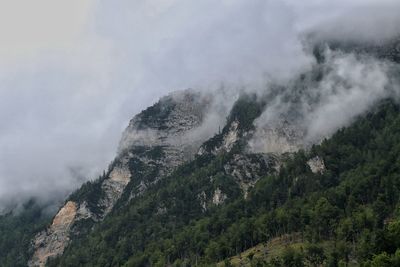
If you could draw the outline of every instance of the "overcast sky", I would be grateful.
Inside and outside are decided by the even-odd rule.
[[[223,83],[233,87],[241,86],[256,87],[269,79],[284,80],[310,67],[314,61],[303,49],[301,39],[305,32],[315,31],[322,36],[374,41],[392,37],[398,30],[400,8],[397,0],[341,0],[337,1],[311,0],[202,0],[135,0],[104,1],[86,0],[0,0],[0,207],[11,201],[20,201],[32,196],[39,196],[44,199],[60,196],[78,186],[83,180],[93,178],[105,168],[115,155],[121,133],[132,116],[169,92],[190,87],[203,90],[215,88]]]

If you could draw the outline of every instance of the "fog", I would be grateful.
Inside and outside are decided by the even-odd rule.
[[[273,153],[292,152],[300,148],[307,148],[313,144],[320,143],[323,139],[328,138],[339,129],[349,125],[359,116],[366,113],[382,100],[390,98],[399,101],[400,83],[398,78],[400,73],[400,66],[386,60],[380,60],[372,56],[364,54],[343,53],[342,51],[333,51],[327,47],[324,52],[325,60],[303,76],[287,83],[280,92],[268,97],[266,108],[261,116],[255,121],[256,131],[249,145],[250,150],[254,152]]]
[[[300,73],[311,70],[316,63],[306,46],[311,35],[316,40],[330,39],[363,42],[382,42],[398,35],[400,2],[396,1],[363,1],[281,0],[186,1],[182,0],[134,1],[122,0],[117,2],[82,0],[72,0],[59,5],[47,0],[38,0],[30,8],[21,0],[11,2],[0,0],[0,207],[22,202],[34,196],[44,201],[60,199],[86,180],[95,178],[115,156],[121,134],[132,116],[164,95],[176,90],[190,88],[210,92],[222,86],[236,94],[238,90],[266,90],[271,83],[284,84]],[[352,77],[342,77],[344,81],[356,82],[356,91],[339,90],[338,97],[324,97],[320,105],[312,108],[320,117],[312,118],[307,138],[312,140],[318,136],[330,133],[344,123],[340,121],[328,128],[322,127],[325,113],[330,114],[342,109],[336,102],[348,105],[360,97],[365,104],[354,113],[342,115],[351,117],[366,110],[374,100],[384,94],[381,89],[388,81],[386,66],[369,59],[358,60],[348,56],[333,55],[331,61],[337,68],[338,76],[350,70]],[[380,84],[369,87],[369,80],[355,79],[366,72],[374,74],[371,78]],[[334,87],[328,78],[324,87],[313,89],[328,92]],[[211,118],[207,121],[219,122],[220,118]],[[364,94],[364,87],[371,93]],[[202,131],[209,132],[203,125]]]

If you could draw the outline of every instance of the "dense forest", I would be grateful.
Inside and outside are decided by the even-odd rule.
[[[282,163],[279,171],[273,171],[264,166],[260,169],[260,177],[245,199],[235,179],[223,171],[225,164],[246,150],[245,141],[237,143],[231,151],[216,154],[206,153],[181,166],[169,176],[150,187],[147,192],[132,199],[129,203],[121,202],[103,222],[96,224],[87,220],[87,233],[75,236],[63,255],[48,262],[48,266],[236,266],[241,265],[252,266],[400,266],[400,207],[399,203],[400,177],[400,107],[392,101],[385,101],[347,127],[340,130],[330,138],[308,150],[280,156]],[[1,266],[24,266],[32,253],[30,246],[33,235],[50,222],[50,215],[46,213],[32,200],[15,214],[10,213],[0,217],[0,256]],[[247,121],[241,126],[248,130],[252,128],[251,122],[259,115],[263,103],[254,104],[254,99],[250,97],[237,102],[227,121]],[[89,204],[91,198],[96,199],[101,192],[98,181],[88,183],[69,197],[72,199],[86,198]],[[222,205],[208,205],[206,209],[199,199],[201,193],[209,197],[218,188],[222,188],[228,197]],[[323,159],[324,171],[314,173],[306,162],[315,157]],[[204,145],[209,148],[218,144],[225,129]],[[250,160],[256,162],[260,160],[260,154],[247,154]]]
[[[32,250],[31,243],[34,236],[38,231],[43,229],[50,221],[53,214],[50,210],[46,210],[43,206],[32,199],[22,206],[12,211],[0,216],[0,266],[21,267],[25,267],[33,252]]]
[[[259,249],[247,255],[246,262],[253,266],[400,266],[400,212],[399,208],[400,172],[400,119],[399,106],[393,102],[387,101],[359,119],[349,127],[339,130],[335,135],[310,149],[285,156],[280,171],[263,175],[245,199],[231,177],[222,174],[223,165],[238,153],[242,153],[244,148],[239,144],[230,152],[216,155],[206,154],[178,168],[173,174],[156,184],[145,194],[118,208],[100,224],[96,225],[91,233],[73,241],[62,256],[51,261],[48,266],[230,266],[235,263],[230,259],[249,249],[265,244],[279,237],[289,239],[279,252],[272,255],[267,252],[260,254]],[[202,209],[197,196],[202,192],[209,194],[216,188],[224,188],[229,198],[223,205]],[[316,156],[323,158],[326,169],[320,173],[312,173],[306,162]],[[255,113],[253,108],[246,108],[243,102],[239,113],[243,120],[251,120]]]

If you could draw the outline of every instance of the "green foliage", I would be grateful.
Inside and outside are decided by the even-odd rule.
[[[289,247],[285,249],[282,254],[282,258],[281,262],[282,266],[299,267],[303,267],[304,265],[304,255],[296,250],[290,247]]]
[[[102,181],[106,178],[106,174],[104,172],[103,175],[99,176],[99,178],[93,181],[89,181],[85,183],[77,190],[70,195],[68,199],[76,202],[81,203],[84,201],[88,202],[87,203],[89,208],[95,213],[99,214],[102,212],[100,207],[97,204],[102,197],[104,196],[104,192],[101,187],[101,185]]]
[[[251,259],[252,265],[289,266],[336,266],[354,261],[367,266],[377,266],[381,264],[394,264],[398,259],[400,244],[400,217],[395,217],[399,210],[400,170],[400,118],[398,106],[386,102],[380,108],[361,118],[350,127],[340,130],[331,138],[314,147],[308,152],[301,151],[285,159],[279,174],[266,176],[258,181],[245,201],[233,178],[224,174],[224,165],[231,160],[234,153],[243,153],[239,150],[226,154],[201,156],[177,169],[172,175],[151,186],[145,194],[132,200],[130,204],[119,209],[97,226],[88,236],[71,244],[62,257],[52,261],[49,266],[120,266],[159,266],[168,265],[177,266],[210,265],[228,258],[260,243],[285,234],[299,233],[309,244],[304,251],[289,249],[283,251],[281,256],[270,260],[266,263],[259,259]],[[215,188],[221,188],[229,197],[222,207],[210,205],[204,210],[199,196],[204,194],[210,200]],[[317,155],[324,159],[327,170],[321,174],[313,174],[306,165],[307,160]],[[247,114],[251,117],[259,111],[250,110]],[[232,112],[231,118],[243,116],[238,113]],[[318,244],[329,240],[327,248]]]
[[[308,262],[309,262],[311,266],[319,266],[323,263],[326,258],[323,247],[314,244],[310,244],[306,249],[306,258]]]
[[[0,265],[6,267],[12,267],[25,266],[33,252],[31,248],[31,241],[36,233],[42,230],[50,220],[52,214],[47,214],[43,212],[43,207],[39,206],[33,199],[25,204],[22,208],[12,213],[0,216]]]
[[[176,105],[175,101],[174,101],[172,96],[167,96],[169,97],[165,97],[155,104],[142,111],[141,114],[140,120],[137,125],[138,129],[144,129],[149,127],[152,128],[156,127],[162,130],[166,128],[165,122],[168,117],[173,110]]]
[[[136,188],[141,181],[151,181],[159,171],[157,164],[143,164],[133,159],[128,163],[130,168],[135,171],[135,178],[131,181],[116,208],[103,222],[95,224],[90,221],[82,221],[72,227],[88,230],[81,237],[72,236],[73,240],[63,256],[49,261],[50,266],[212,266],[219,262],[227,266],[231,264],[228,258],[239,254],[245,250],[283,235],[298,234],[305,245],[304,250],[288,246],[280,255],[265,260],[250,254],[245,258],[253,266],[339,266],[354,263],[361,266],[400,266],[400,130],[400,115],[398,105],[387,102],[364,117],[359,119],[350,127],[339,130],[334,136],[312,147],[310,151],[300,151],[292,155],[283,157],[279,174],[268,176],[264,165],[259,172],[266,172],[245,199],[239,186],[232,176],[226,174],[225,167],[237,154],[243,153],[243,146],[239,145],[230,152],[217,155],[207,154],[200,156],[176,169],[171,175],[149,186],[145,194],[136,196],[127,205],[128,194]],[[0,216],[0,266],[24,266],[31,255],[30,243],[35,233],[42,229],[51,220],[34,202],[30,202],[19,213]],[[240,131],[247,131],[252,128],[253,121],[262,111],[264,104],[260,103],[253,105],[254,99],[248,95],[238,100],[227,121],[239,120]],[[98,179],[87,183],[71,195],[70,199],[80,202],[86,201],[93,211],[102,208],[95,205],[102,196],[101,181],[109,175],[105,173]],[[317,155],[324,160],[326,170],[322,173],[312,173],[306,162]],[[151,150],[135,147],[136,152],[154,160],[163,157],[163,147],[155,147]],[[168,114],[168,105],[149,108],[146,124],[163,117],[152,118],[153,112]],[[228,197],[222,206],[212,204],[213,194],[218,187]],[[215,146],[229,128],[224,128],[222,132],[209,142]],[[245,155],[256,163],[261,159],[256,155]]]
[[[253,94],[249,95],[248,94],[244,94],[236,101],[233,107],[227,120],[228,127],[233,121],[238,121],[239,123],[240,130],[244,132],[254,128],[253,122],[256,118],[260,116],[263,110],[265,103],[261,102],[257,99],[257,96]],[[222,132],[226,131],[225,127]]]
[[[239,98],[235,103],[227,119],[227,123],[220,133],[219,133],[207,141],[203,144],[203,148],[207,151],[211,151],[222,144],[224,135],[228,133],[233,122],[238,122],[238,134],[241,138],[244,133],[245,133],[254,128],[253,122],[256,118],[260,116],[264,108],[265,103],[257,99],[256,95],[252,94],[251,95],[243,94]],[[239,144],[239,151],[242,147],[240,146],[244,144]]]

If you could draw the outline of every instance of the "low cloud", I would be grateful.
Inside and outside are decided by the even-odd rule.
[[[0,1],[0,36],[3,40],[0,45],[0,165],[0,207],[12,201],[23,201],[33,196],[43,199],[61,198],[85,180],[95,178],[115,155],[121,134],[131,117],[164,95],[176,90],[191,88],[204,91],[217,89],[221,87],[230,88],[233,96],[241,90],[263,90],[271,83],[284,83],[300,73],[312,70],[315,63],[307,45],[310,36],[319,39],[354,39],[369,42],[390,39],[398,34],[399,17],[393,12],[400,9],[398,1],[338,1],[308,0],[304,1],[280,0],[187,1],[183,0],[151,1],[71,1],[61,4],[46,0],[40,0],[28,7],[20,1]],[[320,117],[310,117],[310,127],[307,138],[331,132],[334,127],[318,131],[324,123],[325,115],[340,109],[333,102],[360,97],[361,105],[356,113],[361,112],[371,104],[361,89],[343,90],[335,97],[322,97],[321,106],[314,106]],[[370,78],[385,84],[385,77],[381,76],[382,67],[377,63],[333,56],[332,63],[342,61],[335,74],[347,81],[359,82],[339,72],[349,70],[355,77],[369,71],[376,76]],[[224,118],[209,116],[210,128],[204,126],[203,133],[210,134]],[[328,80],[314,90],[330,91],[334,87]],[[385,94],[379,86],[369,93],[373,99]],[[361,80],[357,88],[366,86]],[[351,63],[359,67],[353,69]]]
[[[400,71],[400,66],[389,61],[381,60],[371,56],[331,50],[327,47],[324,53],[325,62],[315,66],[314,70],[306,73],[300,78],[296,79],[284,88],[282,92],[268,99],[267,108],[256,122],[256,132],[249,144],[251,150],[257,152],[290,152],[317,143],[330,136],[339,129],[349,125],[358,116],[363,114],[372,108],[375,104],[384,99],[390,98],[398,100],[399,89],[400,84],[396,76]]]
[[[306,140],[312,143],[330,135],[340,128],[346,126],[353,121],[355,117],[369,110],[375,104],[381,100],[392,96],[393,88],[390,84],[389,72],[390,64],[385,62],[381,62],[375,59],[366,57],[357,58],[354,54],[346,55],[331,53],[328,52],[326,65],[331,68],[316,88],[311,88],[314,92],[316,98],[316,102],[311,102],[307,108],[308,112],[305,116],[305,125],[307,125],[307,133]]]

